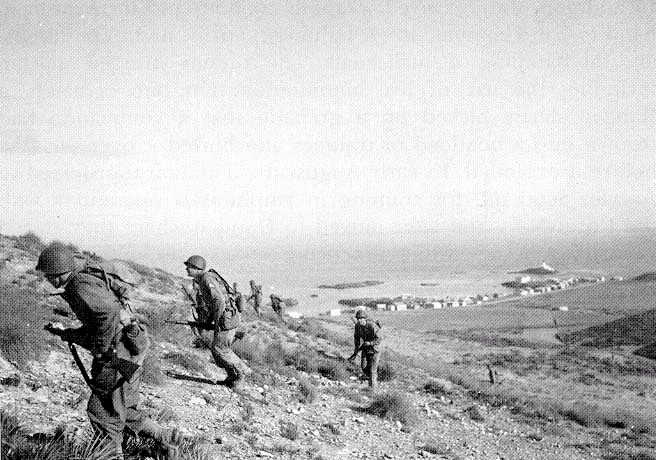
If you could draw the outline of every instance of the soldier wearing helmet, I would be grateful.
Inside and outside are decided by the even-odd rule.
[[[256,284],[255,280],[250,280],[251,295],[248,297],[248,301],[252,301],[254,310],[259,317],[261,314],[262,292],[262,286]]]
[[[377,373],[379,358],[379,346],[381,342],[381,338],[379,332],[381,327],[379,323],[370,319],[365,310],[358,310],[356,313],[356,320],[354,334],[354,353],[348,358],[350,362],[354,360],[359,352],[361,353],[361,367],[364,377],[368,380],[369,386],[374,391],[377,386]]]
[[[70,306],[82,326],[78,328],[65,328],[60,324],[48,324],[45,329],[66,341],[78,345],[90,351],[93,357],[89,382],[92,392],[87,407],[87,412],[94,430],[107,438],[116,457],[123,459],[122,445],[124,433],[149,437],[160,442],[167,451],[169,460],[180,456],[176,444],[179,440],[179,432],[175,430],[165,430],[152,420],[142,415],[137,408],[140,396],[139,390],[142,372],[141,366],[127,381],[111,363],[118,358],[142,365],[148,345],[148,340],[139,355],[132,355],[121,341],[122,327],[120,313],[122,307],[117,296],[109,288],[105,281],[77,267],[71,249],[59,243],[52,243],[41,252],[36,269],[43,272],[48,281],[56,288],[64,290],[61,296]]]
[[[199,322],[214,325],[214,336],[211,348],[211,352],[217,366],[223,368],[226,372],[227,376],[223,384],[234,389],[242,381],[244,373],[249,373],[250,369],[246,365],[234,352],[231,347],[235,340],[236,330],[240,320],[239,311],[231,311],[231,306],[226,288],[222,279],[214,270],[206,270],[207,265],[205,259],[198,255],[193,255],[184,262],[188,276],[192,278],[197,289],[196,294],[196,308]]]

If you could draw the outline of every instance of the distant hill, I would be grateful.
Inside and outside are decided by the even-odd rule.
[[[543,275],[547,275],[557,273],[557,271],[545,263],[543,263],[540,267],[536,267],[528,268],[518,271],[509,273],[513,274],[524,274]]]
[[[323,284],[318,286],[318,288],[325,289],[335,289],[340,290],[345,289],[358,288],[379,285],[384,283],[381,281],[362,281],[364,282],[359,282],[343,283],[331,285],[325,285]]]
[[[639,281],[656,281],[656,272],[648,272],[640,275],[634,278],[634,280]]]
[[[634,354],[647,358],[656,360],[656,341],[638,349],[634,351]]]
[[[561,334],[558,338],[564,341],[599,347],[606,347],[622,345],[641,345],[652,344],[654,340],[654,326],[656,323],[656,308],[648,311],[625,317],[602,324],[593,326],[567,334]]]
[[[559,290],[544,294],[511,299],[504,304],[520,307],[545,308],[550,310],[565,305],[570,306],[570,314],[573,310],[582,311],[605,311],[609,314],[615,315],[624,313],[633,314],[656,308],[656,282],[640,282],[632,280],[624,281],[610,281],[602,283],[586,283],[576,287]]]

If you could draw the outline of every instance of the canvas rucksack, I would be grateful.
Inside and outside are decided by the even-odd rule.
[[[123,343],[127,351],[134,356],[142,354],[148,347],[150,343],[145,325],[139,321],[129,303],[128,292],[137,284],[137,280],[118,264],[112,261],[102,261],[87,259],[80,272],[93,276],[103,281],[107,289],[115,295],[121,305],[119,316],[122,327],[122,332],[119,340]]]
[[[242,294],[234,289],[220,274],[213,269],[210,269],[209,272],[216,276],[219,281],[223,284],[228,295],[228,299],[231,307],[241,313],[244,307],[244,298]]]

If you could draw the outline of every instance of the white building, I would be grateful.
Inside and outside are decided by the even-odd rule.
[[[329,316],[340,316],[341,314],[341,309],[331,309],[329,312]]]

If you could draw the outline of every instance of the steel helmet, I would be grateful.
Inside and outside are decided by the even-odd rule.
[[[356,312],[356,318],[359,319],[367,319],[368,317],[367,313],[363,310],[361,309]]]
[[[61,244],[53,243],[44,249],[39,256],[36,270],[42,271],[46,275],[58,275],[69,272],[74,270],[75,264],[72,251],[67,247]]]
[[[201,270],[205,270],[206,266],[206,262],[204,258],[198,255],[193,255],[187,259],[184,263],[186,266],[190,266],[193,268],[199,269]]]

